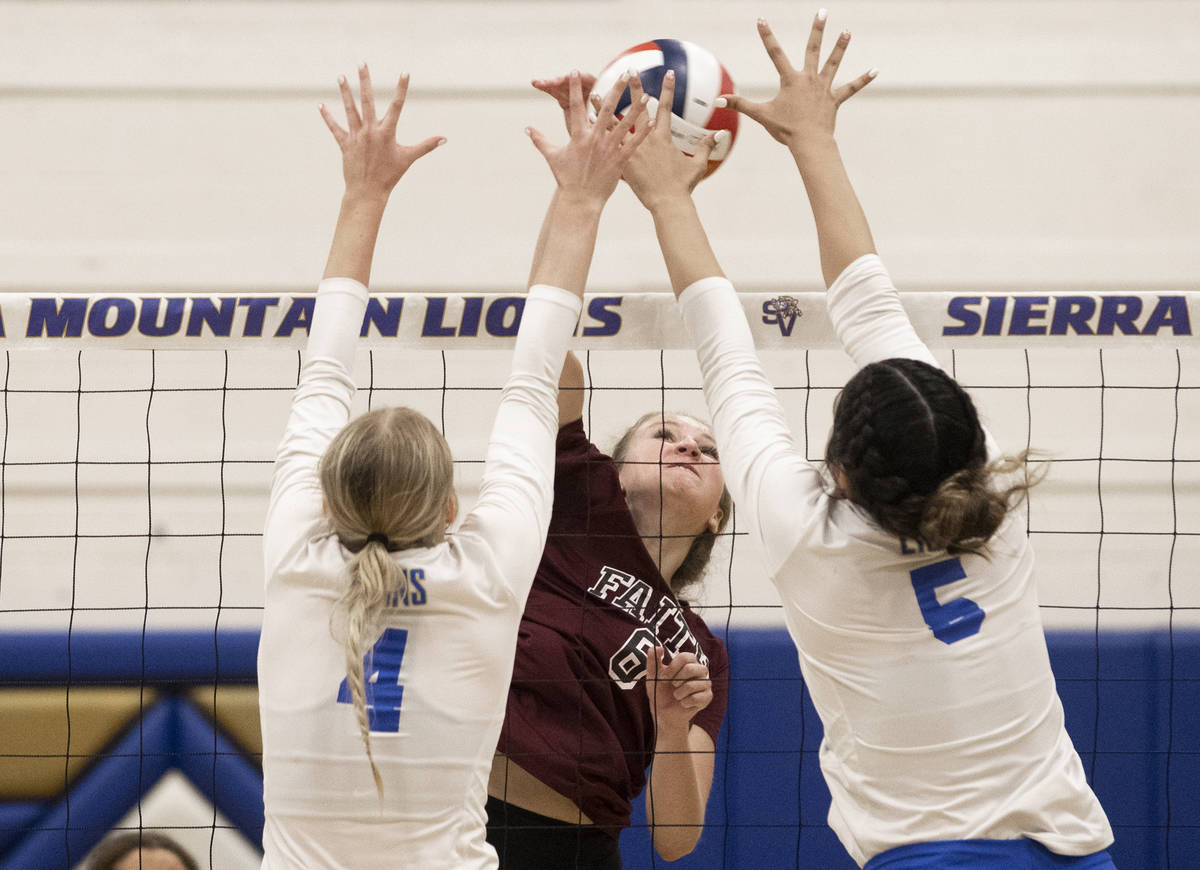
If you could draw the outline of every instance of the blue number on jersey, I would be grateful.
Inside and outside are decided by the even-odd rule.
[[[936,596],[936,588],[967,577],[959,558],[955,557],[910,571],[910,577],[922,615],[936,638],[945,643],[950,644],[976,634],[986,614],[974,601],[961,597],[941,605]]]
[[[407,630],[388,628],[364,658],[365,693],[369,730],[381,732],[397,732],[404,687],[399,684],[399,673],[407,639]],[[353,703],[347,677],[341,681],[337,698],[338,703]]]

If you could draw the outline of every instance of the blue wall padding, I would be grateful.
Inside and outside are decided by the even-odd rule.
[[[1090,774],[1094,757],[1094,786],[1113,824],[1116,842],[1110,851],[1121,870],[1200,867],[1200,631],[1104,632],[1100,633],[1051,633],[1047,640],[1070,734]],[[816,760],[822,729],[801,682],[796,652],[785,631],[739,630],[728,637],[732,676],[730,709],[719,742],[707,826],[693,855],[669,865],[654,855],[640,800],[636,806],[633,826],[621,838],[627,869],[658,867],[686,870],[805,868],[852,870],[855,866],[824,822],[830,801]]]
[[[176,733],[178,741],[177,759],[179,767],[202,794],[215,806],[254,844],[261,844],[264,818],[262,773],[242,753],[213,727],[210,721],[186,701],[178,700],[176,704]]]
[[[46,870],[69,867],[82,860],[90,850],[159,779],[168,768],[172,753],[170,720],[172,715],[169,705],[160,703],[154,706],[115,743],[109,746],[96,764],[73,785],[69,793],[34,822],[34,829],[0,859],[0,870]]]
[[[255,630],[221,631],[218,641],[214,633],[193,631],[140,633],[126,632],[75,632],[70,635],[52,633],[0,634],[0,662],[5,663],[0,685],[63,684],[70,678],[71,683],[166,682],[254,681],[256,674],[256,660],[259,632]]]
[[[1114,858],[1121,870],[1200,868],[1200,631],[1051,633],[1047,640],[1069,731],[1115,828]],[[734,630],[727,638],[732,670],[730,709],[718,743],[707,826],[695,853],[669,866],[654,854],[640,800],[635,807],[633,826],[621,837],[626,870],[668,866],[674,870],[775,870],[780,867],[849,870],[855,867],[825,823],[829,797],[816,760],[822,730],[800,678],[796,653],[784,630]],[[9,805],[0,818],[0,870],[62,867],[68,850],[77,861],[139,797],[138,731],[134,727],[75,785],[70,798],[70,831],[66,830],[66,800],[43,809],[29,804]],[[252,842],[259,843],[262,829],[261,774],[188,701],[169,695],[146,714],[142,730],[141,791],[148,789],[167,767],[179,767]],[[72,680],[124,682],[142,679],[144,645],[147,683],[208,682],[219,672],[223,680],[242,682],[254,680],[257,632],[223,632],[217,647],[211,632],[139,634],[76,634],[70,645]],[[0,636],[1,684],[60,683],[67,674],[67,644],[61,635]],[[16,839],[3,840],[5,826],[32,822],[35,829]]]
[[[35,825],[37,818],[46,811],[47,803],[40,802],[0,803],[0,857],[4,854],[14,842],[26,836]]]

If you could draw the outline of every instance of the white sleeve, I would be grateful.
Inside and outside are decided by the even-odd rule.
[[[490,437],[478,500],[459,533],[477,535],[490,547],[511,594],[523,604],[527,598],[546,540],[552,503],[558,414],[557,397],[558,383],[569,341],[581,311],[581,299],[566,290],[545,285],[534,285],[526,298],[513,357],[512,370],[504,388]]]
[[[684,321],[695,343],[719,451],[723,475],[739,512],[747,516],[749,524],[763,545],[770,573],[774,574],[799,541],[804,507],[813,505],[823,486],[820,473],[795,445],[782,406],[761,367],[742,307],[729,280],[714,277],[702,279],[689,286],[679,297]]]
[[[940,368],[939,363],[915,331],[901,303],[899,294],[880,258],[874,253],[859,258],[846,267],[828,290],[828,311],[836,332],[846,352],[859,367],[889,358],[906,358],[918,360]],[[984,428],[988,457],[995,458],[1001,454],[991,432]]]
[[[846,352],[859,367],[888,358],[912,358],[938,367],[938,362],[916,333],[900,301],[899,295],[886,269],[877,255],[868,253],[848,265],[828,289],[828,311],[835,330]]]
[[[350,372],[368,298],[367,288],[351,278],[324,279],[319,285],[304,362],[285,431],[277,452],[263,541],[267,581],[293,548],[308,540],[325,521],[317,469],[320,459],[331,441],[348,422],[355,388]]]

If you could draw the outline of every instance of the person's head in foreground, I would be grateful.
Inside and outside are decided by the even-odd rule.
[[[197,862],[176,842],[164,834],[148,831],[134,831],[110,836],[95,849],[87,866],[89,870],[199,870]]]

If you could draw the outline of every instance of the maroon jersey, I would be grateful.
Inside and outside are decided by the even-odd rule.
[[[571,798],[592,821],[615,836],[630,823],[631,800],[643,790],[656,741],[644,680],[648,652],[660,644],[668,653],[693,652],[709,669],[714,699],[692,720],[716,741],[728,700],[728,659],[723,645],[687,605],[677,600],[648,553],[634,525],[613,461],[588,441],[580,420],[559,429],[553,511],[546,545],[521,623],[506,714],[498,749],[551,788]]]

